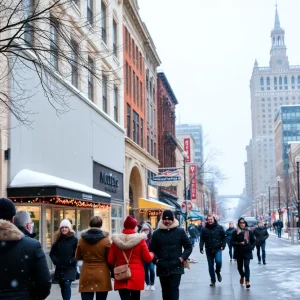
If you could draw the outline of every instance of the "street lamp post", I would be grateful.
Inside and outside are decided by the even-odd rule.
[[[268,193],[269,191],[268,195],[269,199],[268,198],[269,202],[269,220],[271,223],[271,203],[270,205],[271,199],[271,188],[269,185],[269,188]]]
[[[258,211],[257,213],[258,209],[258,199],[256,199],[256,208],[255,206],[256,212],[256,219],[258,219]]]
[[[279,213],[279,219],[281,219],[281,204],[280,200],[281,202],[280,195],[280,183],[281,179],[279,175],[277,178],[278,186],[278,193],[279,207],[278,211]]]
[[[188,227],[188,213],[187,202],[187,198],[186,181],[186,163],[187,153],[188,152],[184,151],[182,153],[183,158],[183,162],[184,166],[183,165],[184,173],[183,171],[184,175],[184,193],[185,209],[185,221],[186,231],[187,233]]]
[[[263,208],[264,204],[264,200],[265,194],[263,193],[261,193],[261,218],[263,218],[264,210],[264,206]]]
[[[298,227],[300,230],[300,193],[299,188],[300,190],[299,179],[299,170],[300,156],[298,156],[296,157],[297,171],[297,200],[298,216]]]

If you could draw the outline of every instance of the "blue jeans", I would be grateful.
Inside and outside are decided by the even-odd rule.
[[[190,237],[190,241],[191,241],[193,248],[196,241],[197,237]]]
[[[277,229],[278,238],[281,238],[281,233],[282,229],[280,228],[281,229]]]
[[[266,242],[264,242],[260,245],[256,245],[257,253],[258,260],[261,261],[260,248],[262,249],[262,260],[265,261],[266,259],[266,252],[265,250],[266,246]]]
[[[61,290],[62,299],[65,300],[70,300],[71,298],[71,281],[67,280],[65,281],[60,281],[59,283]]]
[[[233,245],[229,242],[227,242],[227,243],[229,250],[230,259],[233,259],[234,255],[234,246],[231,246]]]
[[[95,292],[97,293],[91,292],[82,292],[81,295],[81,299],[84,300],[93,300],[94,298],[95,293],[96,295],[96,300],[106,300],[108,295],[108,292]]]
[[[249,264],[250,266],[250,260],[238,259],[237,260],[237,266],[239,273],[241,277],[245,277],[246,282],[247,281],[250,281],[250,269]]]
[[[145,281],[147,285],[154,285],[155,279],[154,264],[152,262],[148,263],[146,263],[144,262],[145,277]],[[149,274],[150,272],[150,276],[149,278]]]
[[[208,251],[206,250],[207,261],[208,261],[209,272],[211,279],[212,282],[216,282],[216,278],[215,273],[219,273],[221,272],[222,262],[222,252],[221,250],[217,250],[219,251],[212,253],[214,252]],[[216,264],[216,271],[214,268],[214,264]]]

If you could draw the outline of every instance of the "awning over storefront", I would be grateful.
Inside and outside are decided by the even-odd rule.
[[[110,204],[111,196],[107,193],[94,189],[82,184],[50,175],[33,171],[27,169],[23,169],[16,175],[7,189],[8,197],[14,199],[25,198],[49,198],[49,197],[68,199],[97,203]]]
[[[169,209],[173,211],[175,210],[173,206],[163,203],[161,201],[150,199],[140,198],[138,199],[139,205],[138,209],[149,209],[153,210],[158,209]]]
[[[178,201],[174,201],[170,199],[162,198],[161,197],[160,201],[165,203],[173,207],[175,210],[180,211],[181,211],[181,206],[176,202]]]
[[[200,215],[200,212],[192,210],[189,212],[189,214],[188,219],[195,220],[202,220],[203,222],[203,216]]]

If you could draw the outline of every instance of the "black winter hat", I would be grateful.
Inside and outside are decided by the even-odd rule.
[[[15,216],[16,212],[15,206],[13,202],[10,199],[6,198],[0,198],[0,219],[8,220],[9,221]]]
[[[167,220],[165,219],[173,221],[174,219],[174,215],[172,211],[170,210],[165,210],[163,213],[162,218],[163,220]]]

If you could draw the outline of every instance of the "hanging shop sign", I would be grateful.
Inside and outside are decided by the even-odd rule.
[[[152,176],[152,181],[155,182],[177,182],[181,180],[180,174],[178,169],[173,169],[169,170],[166,170],[153,177]]]
[[[189,138],[184,138],[184,150],[187,154],[187,156],[185,160],[188,163],[192,162],[191,161],[191,148],[190,150],[191,146],[190,148],[191,143],[191,139]]]
[[[191,200],[196,200],[197,198],[197,177],[196,179],[197,171],[197,166],[196,164],[192,164],[189,166],[190,182],[190,186]]]
[[[94,161],[93,168],[93,188],[103,191],[107,192],[107,193],[111,194],[112,198],[122,201],[123,201],[123,174],[116,171],[100,164],[95,162]]]

